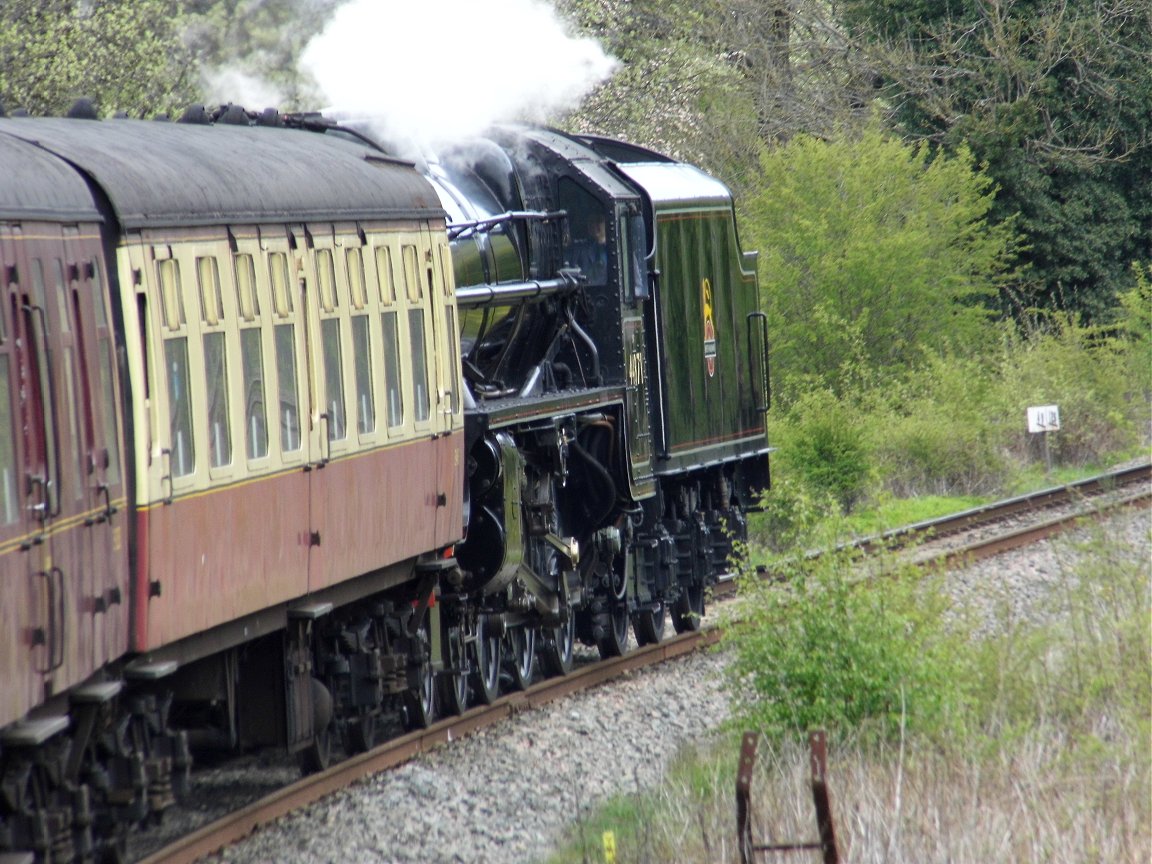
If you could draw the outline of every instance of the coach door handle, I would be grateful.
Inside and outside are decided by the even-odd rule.
[[[39,670],[42,674],[54,671],[63,665],[66,629],[63,624],[66,611],[64,572],[57,566],[53,566],[50,570],[41,572],[37,575],[45,579],[48,592],[48,617],[47,628],[36,628],[33,632],[32,645],[36,646],[43,645],[47,648],[48,656],[47,666]]]

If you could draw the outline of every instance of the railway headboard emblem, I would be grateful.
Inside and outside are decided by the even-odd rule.
[[[715,373],[717,352],[716,347],[716,335],[714,321],[712,287],[708,278],[703,278],[702,284],[703,327],[704,341],[704,356],[709,377],[713,377]]]

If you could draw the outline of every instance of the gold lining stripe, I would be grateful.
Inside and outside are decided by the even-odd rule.
[[[0,543],[0,556],[16,551],[38,539],[42,542],[79,527],[87,527],[85,521],[97,514],[104,514],[106,510],[102,507],[91,509],[58,521],[51,522],[48,530],[41,532],[30,532]],[[123,496],[112,501],[112,505],[123,511],[127,504],[127,497]]]

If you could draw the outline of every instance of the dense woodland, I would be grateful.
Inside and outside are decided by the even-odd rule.
[[[1146,441],[1152,223],[1152,4],[1135,0],[555,0],[572,36],[594,37],[618,63],[611,77],[591,91],[576,110],[548,119],[561,127],[623,137],[704,165],[736,190],[745,246],[761,251],[761,284],[772,327],[776,427],[785,465],[792,430],[811,442],[815,419],[841,412],[864,423],[853,443],[828,429],[830,453],[852,454],[843,504],[883,473],[890,488],[914,492],[928,476],[941,488],[971,491],[1003,483],[1007,463],[1027,458],[1027,444],[1010,425],[1022,405],[1061,401],[1080,429],[1063,436],[1063,459],[1088,460]],[[186,105],[258,83],[284,110],[315,109],[319,93],[299,62],[303,50],[347,0],[9,0],[0,7],[0,104],[35,114],[64,112],[77,96],[91,97],[102,115],[178,115]],[[491,3],[502,39],[478,40],[476,58],[438,57],[430,44],[427,62],[483,71],[485,58],[532,38]],[[501,82],[465,74],[445,104]],[[943,402],[953,421],[946,430],[923,428]],[[895,421],[911,425],[912,442],[890,434]],[[413,36],[381,30],[381,46]],[[910,469],[908,452],[922,452],[924,464]],[[956,446],[980,467],[945,449]],[[1085,368],[1102,379],[1087,386]]]

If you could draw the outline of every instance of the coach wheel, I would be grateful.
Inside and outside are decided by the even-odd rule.
[[[509,672],[511,689],[524,690],[532,684],[535,653],[536,631],[526,626],[517,626],[509,629],[505,637],[506,664]]]
[[[666,627],[666,603],[661,599],[649,609],[645,609],[636,613],[633,619],[633,627],[638,645],[642,646],[658,643],[663,639]]]
[[[473,695],[479,704],[490,705],[498,698],[502,657],[502,639],[496,635],[490,635],[491,627],[485,615],[479,615],[477,621],[476,637],[470,648],[473,664],[473,669],[470,678]]]
[[[441,675],[439,693],[444,714],[460,715],[466,710],[469,685],[469,677],[462,628],[454,627],[449,630],[447,650],[449,668]]]
[[[298,764],[304,774],[316,773],[327,769],[331,763],[333,733],[332,714],[332,697],[327,688],[317,679],[312,678],[311,683],[314,711],[317,719],[316,728],[311,741],[298,755]]]
[[[404,696],[404,725],[409,730],[426,728],[435,720],[436,704],[436,677],[432,666],[431,653],[430,623],[426,617],[413,644],[413,650],[417,656],[409,658],[409,662],[418,661],[416,686],[406,690]]]
[[[674,605],[672,619],[676,633],[693,632],[700,630],[705,609],[704,586],[696,583],[684,589],[680,597]]]
[[[551,676],[564,675],[571,671],[573,664],[573,654],[576,631],[575,613],[568,609],[564,623],[557,627],[548,629],[544,632],[539,651],[541,665],[546,675]]]

